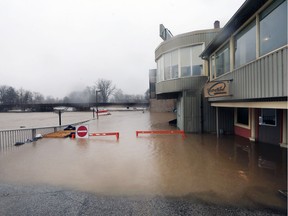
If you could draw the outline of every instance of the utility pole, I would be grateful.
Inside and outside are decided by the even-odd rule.
[[[99,118],[98,111],[98,93],[102,90],[96,90],[96,110],[97,120]]]
[[[59,126],[61,126],[61,117],[62,111],[60,110],[58,110],[59,120]]]

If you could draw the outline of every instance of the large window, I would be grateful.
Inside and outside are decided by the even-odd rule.
[[[203,60],[199,57],[203,50],[202,45],[197,45],[199,46],[193,46],[192,49],[192,74],[193,76],[202,75],[203,65]]]
[[[211,69],[211,77],[213,80],[216,76],[216,74],[215,69],[216,71],[215,62],[215,55],[212,55],[210,59]]]
[[[180,59],[181,73],[181,77],[194,76],[202,75],[203,73],[203,60],[199,57],[203,50],[203,45],[196,45],[198,46],[194,46],[187,48],[180,49]]]
[[[178,50],[174,51],[171,54],[171,78],[178,78]]]
[[[274,109],[262,109],[261,111],[261,115],[259,119],[259,123],[260,125],[273,126],[277,126],[277,117],[276,110]]]
[[[171,77],[171,53],[168,53],[164,55],[164,80],[169,80]]]
[[[182,48],[184,49],[180,49],[180,59],[181,73],[181,77],[184,77],[191,76],[191,61],[190,52],[190,48]]]
[[[158,58],[157,65],[157,82],[163,81],[165,79],[163,78],[164,72],[164,68],[163,57],[162,56],[159,60]]]
[[[284,46],[288,43],[288,33],[287,4],[287,0],[275,0],[265,9],[256,15],[259,16],[259,21],[255,18],[238,33],[234,37],[234,47],[231,47],[233,50],[234,65],[232,65],[234,69],[238,68],[256,59],[256,58],[266,54]],[[214,79],[230,71],[230,41],[224,47],[215,53],[210,56],[210,60],[211,78]],[[256,46],[259,40],[259,46]],[[259,35],[257,30],[259,27]],[[259,56],[256,55],[259,51]]]
[[[235,36],[235,66],[233,67],[237,68],[255,59],[256,57],[256,22],[254,21],[251,23],[239,33]]]
[[[203,60],[199,57],[203,50],[203,44],[178,49],[167,53],[161,56],[157,61],[157,83],[165,80],[176,79],[180,77],[198,76],[203,74]]]
[[[239,124],[240,124],[244,125],[249,126],[249,109],[247,108],[237,108],[237,118],[236,122]]]
[[[287,1],[280,0],[276,0],[274,3],[260,14],[260,55],[263,55],[278,48],[287,44]]]
[[[215,61],[216,71],[216,75],[217,77],[226,73],[230,71],[230,52],[229,43],[228,43],[221,49],[217,52],[216,51]]]

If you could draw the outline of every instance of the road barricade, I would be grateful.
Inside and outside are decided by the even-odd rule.
[[[178,134],[182,135],[183,140],[185,137],[185,132],[182,130],[154,130],[152,131],[136,131],[136,136],[137,138],[139,134]]]
[[[89,136],[111,136],[115,135],[117,140],[119,139],[119,132],[109,132],[105,133],[90,133]]]

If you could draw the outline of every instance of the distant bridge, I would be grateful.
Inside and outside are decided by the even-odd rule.
[[[53,112],[55,107],[71,107],[75,109],[77,111],[89,111],[91,107],[117,107],[121,108],[126,107],[136,107],[145,108],[149,107],[149,103],[147,102],[141,103],[133,102],[135,103],[125,103],[75,103],[49,103],[29,104],[16,105],[6,104],[0,104],[0,112],[15,111],[20,111],[20,110],[24,111],[26,110],[38,112]]]

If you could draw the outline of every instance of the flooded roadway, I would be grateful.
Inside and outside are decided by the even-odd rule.
[[[99,120],[93,120],[88,124],[90,132],[119,132],[121,138],[117,141],[115,136],[105,137],[91,137],[87,139],[43,139],[33,143],[28,143],[12,151],[0,153],[0,182],[4,182],[19,184],[45,184],[64,187],[106,195],[131,196],[135,195],[160,196],[195,198],[208,202],[247,207],[261,206],[286,209],[286,200],[281,197],[278,192],[279,189],[287,189],[287,150],[282,151],[279,147],[253,144],[244,139],[232,136],[224,136],[218,139],[212,134],[201,135],[197,134],[188,134],[184,140],[180,135],[140,135],[136,137],[136,130],[156,130],[175,129],[166,123],[175,117],[172,113],[113,112],[111,116],[100,116]]]

